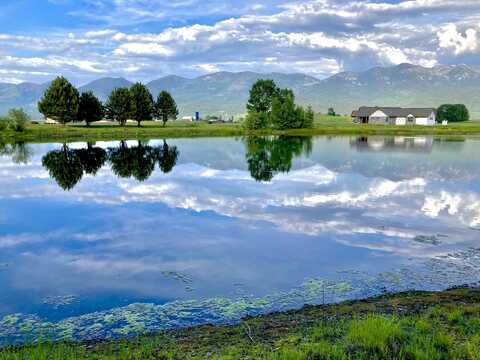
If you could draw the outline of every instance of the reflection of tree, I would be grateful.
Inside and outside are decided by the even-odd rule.
[[[62,148],[63,149],[51,151],[44,156],[42,161],[43,166],[48,170],[51,177],[55,179],[59,186],[66,190],[71,190],[81,180],[83,173],[82,163],[77,151],[69,149],[65,143]]]
[[[70,190],[74,188],[77,183],[81,180],[84,174],[88,174],[95,175],[107,160],[107,152],[101,148],[95,147],[89,142],[87,149],[70,149],[67,144],[63,145],[62,149],[48,152],[42,159],[43,166],[48,170],[51,177],[55,179],[59,186],[66,190]]]
[[[277,138],[250,137],[245,140],[247,151],[246,156],[249,170],[253,178],[258,181],[271,181],[277,172],[290,172],[294,156],[300,156],[303,154],[310,154],[312,150],[312,141],[311,137],[293,137],[281,136]]]
[[[112,170],[118,177],[128,178],[132,177],[140,181],[144,181],[148,179],[154,171],[157,160],[161,170],[165,173],[170,172],[176,164],[179,153],[176,147],[171,147],[164,141],[163,146],[153,147],[139,142],[138,146],[132,147],[128,147],[126,143],[122,141],[118,148],[109,150],[109,159],[112,166]]]
[[[130,147],[123,140],[117,148],[111,148],[107,151],[99,147],[95,147],[89,142],[87,149],[70,149],[65,143],[62,148],[63,149],[51,151],[44,156],[42,160],[43,166],[48,170],[50,174],[64,190],[70,190],[80,181],[84,174],[96,175],[103,165],[108,161],[110,162],[112,171],[117,177],[128,178],[132,177],[139,181],[145,181],[151,176],[155,168],[155,164],[158,162],[161,170],[165,173],[170,172],[176,164],[179,154],[179,152],[176,147],[170,147],[165,141],[162,146],[154,147],[139,142],[137,146]],[[0,155],[3,149],[0,146]]]
[[[161,171],[164,173],[168,173],[172,171],[176,164],[179,156],[179,152],[176,146],[169,146],[164,139],[163,146],[158,149],[157,157]]]
[[[16,164],[28,164],[28,163],[33,155],[33,151],[30,146],[22,142],[18,142],[13,144],[8,144],[0,143],[0,156],[2,155],[11,156],[12,161]]]
[[[88,143],[87,149],[81,149],[77,150],[78,155],[82,164],[82,168],[85,174],[95,175],[101,168],[107,160],[107,152],[103,149],[98,147],[94,147],[92,143]]]
[[[112,170],[114,174],[120,177],[125,178],[133,177],[139,181],[145,181],[150,177],[154,170],[156,158],[155,158],[152,147],[139,142],[138,146],[134,147],[128,147],[125,141],[122,141],[119,147],[114,149],[109,149],[109,160],[112,166]]]

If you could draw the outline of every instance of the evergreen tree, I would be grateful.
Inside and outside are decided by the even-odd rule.
[[[77,118],[79,107],[79,94],[77,90],[68,80],[63,77],[57,77],[45,92],[43,98],[39,101],[38,106],[39,111],[47,118],[51,118],[63,124],[76,120]]]
[[[179,113],[177,107],[176,103],[171,94],[163,90],[159,95],[155,104],[155,114],[157,118],[162,119],[163,123],[164,127],[169,119],[176,119]]]
[[[131,116],[132,110],[132,103],[131,94],[128,88],[117,88],[113,90],[108,99],[105,107],[107,118],[112,119],[110,120],[118,121],[121,126],[125,126],[127,119]]]
[[[102,120],[104,116],[104,109],[102,104],[98,98],[90,91],[81,94],[79,102],[78,119],[80,121],[85,121],[86,125],[90,127],[90,123]]]
[[[308,106],[307,110],[305,112],[305,116],[302,128],[313,128],[314,126],[315,113],[314,112],[311,106]]]
[[[131,100],[132,102],[131,115],[132,119],[137,121],[138,126],[140,126],[142,121],[152,120],[153,115],[154,111],[154,103],[153,98],[150,92],[145,85],[139,83],[135,83],[130,89]]]
[[[283,130],[297,127],[297,110],[295,105],[294,96],[292,91],[288,89],[284,89],[280,91],[278,96],[274,97],[272,102],[271,119],[272,124],[275,129]]]

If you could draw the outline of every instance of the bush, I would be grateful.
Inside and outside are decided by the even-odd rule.
[[[23,132],[26,128],[27,124],[30,122],[30,118],[28,114],[22,109],[11,109],[8,114],[7,123],[8,121],[8,128],[14,131],[19,132]]]
[[[251,130],[262,129],[266,129],[269,125],[269,117],[267,113],[260,113],[252,111],[250,111],[247,115],[243,123],[243,126],[247,129]]]
[[[8,125],[8,119],[4,117],[0,117],[0,131],[3,131],[7,129]]]
[[[440,122],[446,121],[451,122],[462,122],[469,121],[470,117],[469,112],[466,106],[462,104],[444,104],[439,107],[437,111],[437,121]]]

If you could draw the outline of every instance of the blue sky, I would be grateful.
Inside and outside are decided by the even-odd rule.
[[[302,72],[321,78],[343,71],[360,71],[375,66],[387,66],[407,62],[425,66],[465,63],[476,67],[480,65],[479,29],[480,25],[480,0],[250,0],[238,1],[196,0],[3,0],[0,5],[0,82],[47,81],[61,73],[79,85],[103,76],[122,76],[132,80],[148,81],[169,74],[191,77],[217,71]]]

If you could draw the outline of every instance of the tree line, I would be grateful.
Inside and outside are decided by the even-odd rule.
[[[143,121],[155,119],[162,120],[164,127],[169,119],[176,119],[179,113],[176,102],[168,91],[161,91],[155,101],[147,86],[139,82],[128,88],[117,88],[113,90],[104,105],[91,91],[81,93],[65,78],[61,76],[56,78],[45,92],[42,98],[38,103],[38,109],[46,118],[50,118],[62,124],[70,122],[85,122],[87,126],[105,118],[117,122],[123,127],[129,119],[136,121],[139,127]]]
[[[259,80],[252,86],[247,106],[248,113],[244,122],[244,126],[248,129],[276,129],[280,130],[291,129],[312,128],[314,121],[314,113],[311,107],[305,109],[295,103],[295,97],[292,89],[282,89],[277,86],[273,80]]]
[[[72,190],[84,175],[96,175],[99,170],[108,162],[110,165],[113,173],[117,176],[123,178],[132,178],[142,182],[147,180],[153,173],[157,164],[163,173],[169,173],[175,166],[178,160],[179,152],[176,146],[169,146],[165,140],[161,146],[151,146],[139,141],[137,146],[130,147],[123,140],[117,148],[110,148],[106,150],[89,143],[86,149],[72,149],[65,143],[61,149],[51,151],[42,157],[42,164],[48,171],[50,175],[63,190]]]

